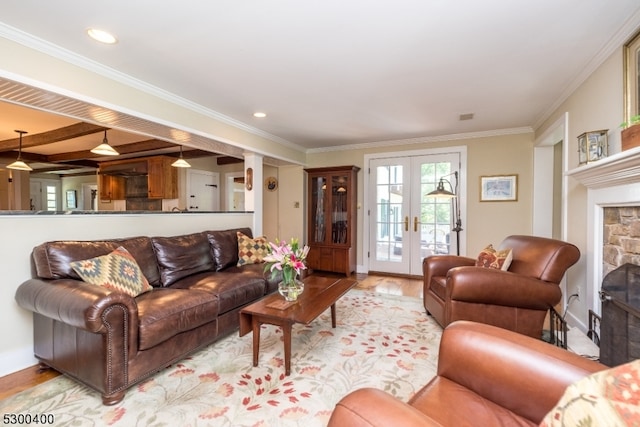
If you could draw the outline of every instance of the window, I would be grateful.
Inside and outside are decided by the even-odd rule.
[[[57,187],[54,185],[47,185],[46,188],[46,210],[49,211],[54,211],[58,210],[57,207]]]

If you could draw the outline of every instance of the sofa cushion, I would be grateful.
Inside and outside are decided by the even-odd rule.
[[[492,244],[490,244],[482,250],[479,254],[475,265],[479,267],[499,269],[507,271],[512,261],[512,249],[506,249],[498,250],[494,249]]]
[[[133,256],[123,247],[119,247],[109,254],[85,260],[71,262],[71,266],[82,279],[84,281],[88,283],[104,287],[117,292],[121,292],[129,295],[135,297],[152,289]]]
[[[237,233],[238,247],[238,261],[237,266],[241,266],[251,264],[262,263],[265,256],[269,254],[270,248],[267,240],[265,236],[252,238],[238,231]]]
[[[154,237],[151,239],[156,255],[160,271],[161,281],[162,285],[166,287],[187,276],[200,272],[214,270],[215,266],[213,259],[211,255],[211,249],[205,232],[186,235],[169,237]]]
[[[172,286],[172,289],[186,289],[205,292],[213,295],[217,295],[219,303],[219,313],[222,314],[243,306],[260,298],[265,295],[266,289],[266,282],[263,276],[263,272],[262,265],[255,264],[242,267],[231,267],[219,272],[207,272],[197,274],[184,278]]]
[[[534,423],[455,382],[443,377],[437,376],[428,384],[414,395],[408,402],[411,406],[435,420],[437,425],[448,426],[534,426]],[[452,408],[459,401],[458,410]]]
[[[208,231],[206,232],[212,251],[214,261],[216,266],[215,269],[219,271],[229,267],[234,266],[238,263],[238,241],[237,232],[240,232],[252,239],[251,228],[241,228],[239,229]]]
[[[195,328],[209,322],[216,321],[218,314],[218,301],[217,296],[209,293],[196,291],[166,288],[160,288],[139,296],[136,300],[138,308],[139,326],[139,350],[148,349],[178,334]]]
[[[148,282],[153,286],[160,286],[160,278],[155,255],[150,238],[146,237],[135,237],[131,238],[107,240],[103,241],[54,241],[44,243],[34,248],[32,256],[37,276],[44,279],[60,279],[69,278],[81,280],[71,266],[71,262],[78,261],[108,254],[120,246],[124,247],[136,260]]]

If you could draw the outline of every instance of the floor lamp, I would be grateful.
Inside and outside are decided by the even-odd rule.
[[[460,232],[463,231],[458,198],[458,188],[459,184],[458,175],[458,170],[452,173],[440,178],[436,190],[430,192],[426,195],[427,197],[448,198],[453,200],[455,224],[455,227],[451,230],[456,233],[456,247],[457,255],[460,255]],[[454,175],[455,179],[455,187],[453,187],[450,181],[443,177]],[[449,186],[451,191],[445,189],[444,183],[446,182]]]

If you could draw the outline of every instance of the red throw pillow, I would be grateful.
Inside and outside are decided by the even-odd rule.
[[[481,251],[477,258],[475,265],[479,267],[499,269],[507,271],[512,261],[512,249],[506,249],[498,251],[493,248],[492,244],[489,244],[486,248]]]

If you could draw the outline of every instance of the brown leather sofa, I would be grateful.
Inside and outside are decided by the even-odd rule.
[[[60,241],[43,243],[33,250],[32,257],[36,277],[26,281],[17,290],[15,298],[20,306],[34,313],[34,354],[40,362],[79,381],[101,393],[104,405],[116,404],[123,399],[126,389],[193,352],[210,344],[239,328],[239,309],[277,289],[277,281],[265,279],[263,264],[253,264],[237,267],[238,257],[237,230],[251,237],[251,229],[211,231],[171,237],[143,237],[98,241]],[[121,245],[133,255],[154,290],[134,297],[83,282],[71,267],[70,262],[107,254]]]
[[[537,426],[561,398],[566,388],[574,382],[594,372],[607,369],[604,365],[535,339],[501,328],[474,322],[458,321],[448,326],[443,333],[439,351],[437,375],[406,403],[381,390],[369,388],[357,390],[342,398],[336,406],[328,423],[328,427],[344,427],[399,426],[406,427],[429,426]]]
[[[424,286],[423,295],[425,309],[443,328],[457,320],[469,320],[494,325],[536,338],[541,338],[545,318],[550,307],[554,306],[560,301],[562,294],[559,284],[568,268],[578,261],[580,253],[577,247],[569,243],[553,239],[531,236],[513,235],[506,238],[499,246],[499,250],[508,248],[512,250],[513,259],[507,271],[491,268],[475,267],[476,259],[450,255],[434,255],[423,259]]]

